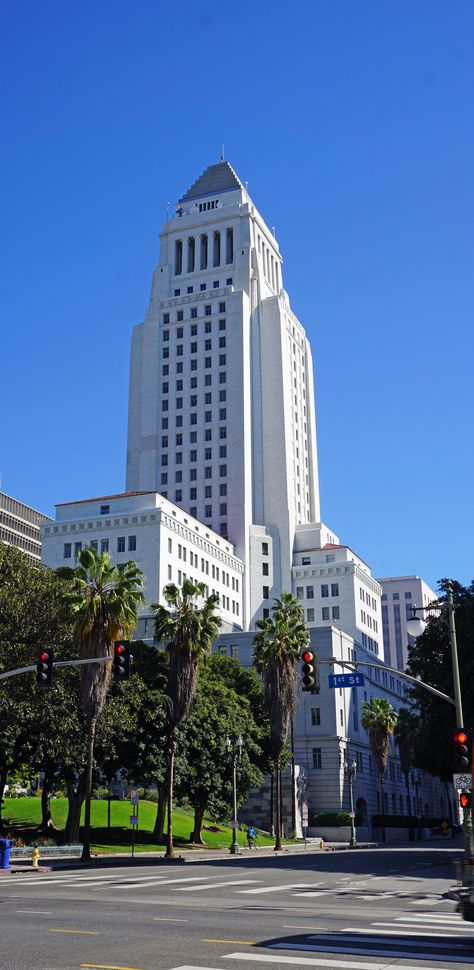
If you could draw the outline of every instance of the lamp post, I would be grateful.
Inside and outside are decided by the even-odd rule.
[[[419,842],[421,838],[421,811],[419,789],[421,780],[419,771],[415,768],[411,768],[411,780],[412,784],[415,789],[416,808],[417,824],[417,836]]]
[[[233,803],[232,834],[232,840],[230,850],[230,854],[239,854],[239,848],[237,834],[237,828],[238,824],[237,815],[237,762],[240,762],[241,758],[243,742],[240,735],[234,742],[228,736],[226,739],[226,748],[231,760],[232,765]]]
[[[457,725],[458,730],[464,728],[464,723],[461,692],[454,611],[453,590],[451,580],[447,584],[447,603],[436,603],[423,607],[411,606],[413,616],[406,623],[407,632],[414,637],[420,636],[426,628],[426,622],[416,615],[418,612],[447,609],[451,652],[451,657]],[[470,859],[472,855],[472,816],[471,809],[463,808],[464,851],[466,859]]]
[[[350,838],[350,847],[353,848],[357,847],[355,824],[355,819],[353,803],[353,782],[355,779],[357,771],[357,765],[354,760],[350,765],[346,761],[344,764],[344,774],[348,780],[349,786],[350,812],[351,835]]]

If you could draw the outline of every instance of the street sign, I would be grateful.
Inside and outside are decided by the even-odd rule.
[[[353,673],[351,674],[330,674],[328,678],[328,684],[329,688],[362,686],[364,683],[364,675],[361,673]]]
[[[303,828],[309,827],[308,826],[309,815],[308,808],[308,803],[304,801],[302,803],[302,808],[301,810],[302,814],[301,823]]]
[[[350,818],[355,818],[355,814],[357,814],[353,811],[350,811],[349,814]]]
[[[137,789],[131,789],[130,792],[130,802],[132,806],[138,805],[139,803],[139,793]]]
[[[130,823],[132,826],[137,825],[138,825],[138,815],[131,815],[130,818]]]
[[[456,790],[463,791],[461,790],[472,792],[472,773],[458,773],[453,775],[453,785]]]
[[[231,823],[231,828],[234,829],[238,829],[238,824],[239,826],[238,820],[232,820]]]

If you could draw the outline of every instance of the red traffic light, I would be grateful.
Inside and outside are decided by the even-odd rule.
[[[49,659],[49,655],[43,651],[39,653],[38,658],[39,661],[44,662]]]
[[[471,801],[472,797],[470,792],[466,791],[462,791],[459,796],[459,803],[462,808],[471,808]]]
[[[310,661],[314,659],[314,655],[311,651],[307,650],[302,653],[302,659],[305,663],[309,663]]]
[[[123,644],[116,644],[114,650],[115,648],[115,653],[119,655],[124,655],[125,653],[125,648]]]
[[[455,742],[464,745],[468,742],[468,737],[467,733],[462,730],[458,730],[455,735],[454,738]]]

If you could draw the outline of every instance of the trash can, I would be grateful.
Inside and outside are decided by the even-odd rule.
[[[12,840],[5,838],[0,838],[0,869],[10,869],[10,852],[13,845],[14,844]]]

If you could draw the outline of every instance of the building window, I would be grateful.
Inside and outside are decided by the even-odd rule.
[[[335,621],[340,619],[340,610],[339,606],[333,606],[332,609],[332,617]]]
[[[82,548],[82,542],[75,542],[74,545],[74,557],[76,560]]]
[[[128,551],[136,551],[136,536],[131,534],[128,538]]]
[[[310,623],[314,622],[315,618],[315,613],[314,608],[308,608],[307,611],[307,622]]]
[[[110,506],[111,505],[107,504],[105,505],[101,505],[100,508],[100,514],[102,515],[106,515],[110,514]]]
[[[268,576],[269,574],[269,563],[267,562],[263,562],[262,565],[262,573],[263,575]]]
[[[303,556],[302,559],[302,565],[310,565],[311,563],[311,558],[308,556]]]
[[[63,557],[64,558],[71,558],[72,549],[72,545],[70,542],[64,544]]]
[[[226,323],[225,319],[220,319],[219,322],[219,331],[224,331],[226,328]]]
[[[309,599],[313,599],[314,597],[314,587],[312,586],[307,586],[306,589],[306,598]]]
[[[328,584],[322,584],[321,587],[321,597],[326,599],[329,595],[329,589]]]
[[[263,586],[262,594],[262,598],[266,600],[269,599],[269,587],[267,586]]]
[[[207,518],[211,518],[212,516],[212,506],[210,505],[206,505],[205,508],[205,517]]]
[[[91,540],[90,547],[96,551],[98,551],[98,540]]]
[[[168,477],[166,472],[162,473],[161,474],[161,485],[167,485]]]
[[[329,607],[323,607],[322,610],[322,620],[325,621],[329,621]]]
[[[296,590],[296,597],[299,599],[303,599],[304,595],[304,591],[303,587],[297,587]]]
[[[169,313],[164,313],[163,316],[163,324],[169,324]],[[163,339],[168,341],[169,337],[169,331],[163,331]]]
[[[227,504],[225,503],[220,503],[220,515],[222,516],[226,516],[227,514]]]
[[[196,307],[192,307],[191,310],[191,319],[193,319],[197,318],[197,309]]]
[[[101,553],[110,551],[109,550],[109,541],[108,539],[105,539],[101,540]]]
[[[335,583],[331,584],[331,596],[334,597],[338,597],[339,595],[339,585],[338,583]]]
[[[320,770],[322,769],[322,763],[321,748],[313,748],[312,751],[313,769]]]
[[[226,309],[226,306],[225,302],[220,302],[219,305],[219,313],[225,313]]]
[[[312,726],[320,726],[321,722],[320,712],[320,708],[312,708],[311,711],[311,722]]]
[[[124,536],[120,536],[118,537],[117,538],[117,553],[121,553],[125,552],[125,538]]]
[[[227,486],[224,482],[223,484],[220,484],[220,493],[219,491],[220,496],[226,496],[227,494]]]

